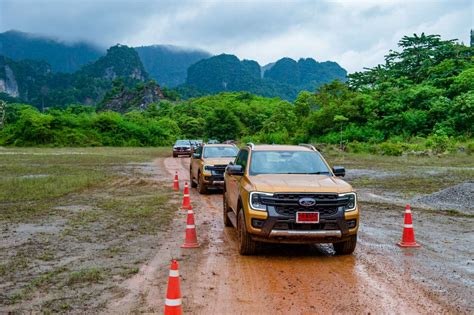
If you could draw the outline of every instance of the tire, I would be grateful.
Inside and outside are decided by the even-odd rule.
[[[224,226],[227,227],[231,227],[233,226],[232,222],[227,215],[229,211],[233,211],[229,209],[226,198],[226,193],[224,190],[223,195],[223,218]]]
[[[197,189],[200,194],[207,194],[208,190],[207,191],[207,187],[206,185],[201,183],[201,177],[200,173],[198,173],[197,184]]]
[[[196,188],[197,186],[196,182],[194,180],[192,175],[192,171],[190,167],[190,184],[192,188]]]
[[[251,239],[251,237],[247,231],[245,220],[243,212],[243,209],[240,209],[239,211],[237,223],[237,227],[239,243],[239,253],[242,255],[254,255],[256,252],[256,242]]]
[[[177,158],[178,156],[179,155],[173,154],[173,158]]]
[[[345,241],[333,244],[334,249],[337,255],[345,255],[352,254],[354,251],[356,247],[357,241],[357,234],[355,235],[351,235],[349,239]]]

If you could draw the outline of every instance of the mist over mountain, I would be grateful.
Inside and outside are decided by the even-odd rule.
[[[106,53],[106,49],[101,48],[86,42],[67,43],[53,38],[16,31],[8,31],[0,34],[0,55],[3,55],[13,60],[18,61],[26,59],[46,61],[51,67],[51,71],[70,73],[77,71],[85,65],[96,61]],[[192,64],[200,60],[211,56],[208,52],[193,49],[174,46],[160,45],[155,45],[151,46],[143,46],[135,48],[147,73],[162,86],[174,87],[185,82],[187,68]]]
[[[85,42],[79,42],[70,44],[51,38],[12,30],[0,34],[0,54],[17,61],[26,59],[46,61],[51,67],[51,70],[55,72],[63,72],[70,73],[79,70],[81,66],[96,60],[101,56],[105,54],[105,50]]]
[[[154,78],[160,85],[168,87],[174,87],[184,83],[186,79],[187,71],[188,67],[201,60],[212,56],[209,53],[204,51],[165,45],[155,45],[151,46],[147,46],[135,47],[145,68],[152,78]]]

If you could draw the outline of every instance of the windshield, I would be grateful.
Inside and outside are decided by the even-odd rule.
[[[250,167],[250,175],[267,174],[331,174],[329,169],[319,154],[313,151],[254,151],[252,155]]]
[[[230,157],[235,157],[237,154],[238,150],[236,147],[224,146],[214,146],[210,147],[204,147],[204,151],[203,154],[204,158],[211,158]]]
[[[177,140],[175,144],[176,145],[182,145],[189,146],[190,144],[191,143],[187,140]]]

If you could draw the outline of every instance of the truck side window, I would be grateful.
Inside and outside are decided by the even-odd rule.
[[[244,171],[246,170],[248,157],[249,152],[246,150],[241,150],[241,151],[238,156],[235,163],[237,165],[241,165]]]

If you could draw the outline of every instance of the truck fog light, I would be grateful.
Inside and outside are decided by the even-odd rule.
[[[347,227],[350,229],[355,228],[357,223],[358,222],[354,219],[355,220],[350,220],[346,221]]]

